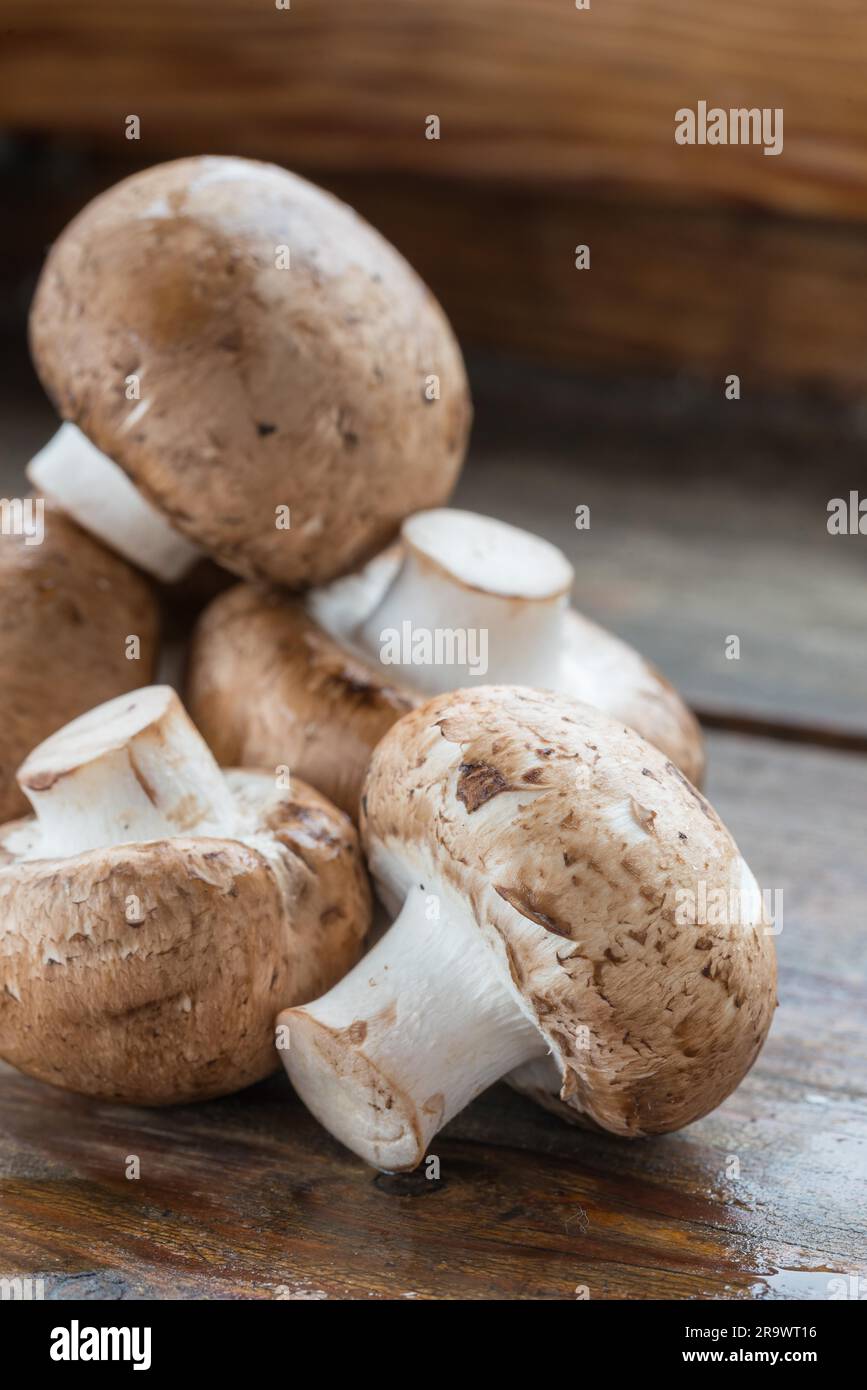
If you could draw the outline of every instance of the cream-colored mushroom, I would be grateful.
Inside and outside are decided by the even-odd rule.
[[[324,997],[281,1014],[290,1042],[282,1057],[297,1091],[316,1117],[349,1148],[380,1169],[415,1167],[438,1130],[487,1085],[508,1074],[538,1098],[625,1137],[681,1128],[721,1103],[751,1067],[769,1029],[775,1002],[775,956],[757,884],[717,814],[665,755],[604,714],[561,696],[517,687],[488,687],[434,698],[393,726],[373,753],[362,802],[362,836],[370,867],[395,924],[354,969]]]
[[[634,649],[569,607],[573,571],[565,556],[549,542],[501,521],[458,510],[440,509],[411,516],[403,525],[401,542],[385,550],[360,571],[310,593],[304,605],[274,592],[243,586],[219,596],[201,618],[192,646],[187,695],[193,716],[222,763],[284,760],[354,816],[368,756],[380,737],[400,715],[427,696],[473,683],[520,683],[551,689],[588,702],[630,725],[669,756],[693,782],[700,783],[704,766],[703,744],[697,723],[675,690]]]
[[[176,579],[202,549],[238,575],[300,587],[324,582],[360,564],[392,538],[406,514],[447,500],[463,460],[471,413],[462,357],[447,320],[425,285],[391,245],[348,207],[316,186],[278,167],[240,158],[206,157],[177,160],[134,174],[88,204],[53,244],[40,279],[31,314],[31,342],[37,371],[67,425],[30,466],[35,483],[102,539],[164,579]]]
[[[222,772],[170,687],[149,687],[99,706],[34,749],[18,773],[36,816],[0,827],[0,1056],[34,1076],[87,1094],[138,1103],[161,1104],[223,1094],[261,1078],[276,1065],[274,1019],[278,1009],[328,987],[357,959],[370,917],[369,891],[354,831],[347,817],[298,780],[284,790],[272,773],[244,770]]]

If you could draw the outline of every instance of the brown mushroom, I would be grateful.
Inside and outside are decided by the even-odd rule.
[[[0,537],[0,646],[3,658],[0,674],[0,822],[24,813],[29,807],[14,778],[18,764],[37,743],[94,705],[151,681],[156,657],[158,618],[156,600],[146,579],[78,527],[47,501],[42,512],[41,534],[5,533]],[[44,499],[26,499],[36,508]]]
[[[705,762],[700,727],[675,690],[633,649],[568,606],[573,571],[565,556],[549,542],[500,521],[451,508],[411,516],[403,525],[401,539],[358,572],[310,593],[305,603],[244,585],[219,596],[203,614],[194,637],[188,669],[187,698],[192,714],[221,764],[285,762],[355,817],[365,765],[376,742],[397,718],[429,695],[478,681],[528,683],[585,700],[630,725],[663,751],[693,782],[700,783]]]
[[[307,613],[302,603],[275,590],[239,584],[209,604],[196,627],[187,670],[186,699],[190,711],[222,766],[287,766],[324,793],[334,803],[357,820],[360,788],[371,750],[395,721],[419,702],[419,697],[334,641]]]
[[[393,247],[348,207],[303,179],[275,166],[238,158],[185,158],[132,175],[91,202],[62,233],[47,258],[31,313],[31,343],[37,369],[62,418],[69,422],[30,467],[36,485],[126,555],[166,579],[177,578],[201,547],[238,575],[299,587],[326,581],[364,561],[391,538],[408,512],[447,500],[463,460],[471,412],[462,358],[446,318],[426,287]]]
[[[438,697],[398,721],[374,751],[363,796],[362,837],[370,868],[395,923],[356,968],[322,998],[281,1015],[290,1043],[282,1055],[293,1083],[315,1116],[352,1151],[386,1171],[415,1167],[436,1132],[480,1091],[509,1073],[535,1095],[620,1136],[635,1137],[678,1129],[720,1105],[752,1065],[767,1034],[775,1004],[775,952],[758,885],[717,814],[663,753],[596,710],[558,695],[514,687],[490,687]]]
[[[103,1098],[150,1105],[186,1101],[229,1093],[266,1075],[276,1064],[274,1020],[279,1007],[308,998],[336,981],[357,959],[370,917],[370,894],[354,830],[348,818],[302,782],[282,788],[272,775],[243,769],[222,773],[171,688],[151,686],[92,710],[43,743],[22,765],[18,778],[37,815],[0,828],[0,1056],[39,1079]]]

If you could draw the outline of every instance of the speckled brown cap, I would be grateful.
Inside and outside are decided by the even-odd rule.
[[[241,839],[198,836],[110,846],[61,859],[17,859],[7,848],[27,830],[22,821],[0,829],[0,1057],[39,1079],[102,1099],[152,1105],[191,1101],[232,1092],[267,1075],[279,1062],[273,1026],[278,1009],[328,988],[357,960],[370,919],[370,894],[354,830],[348,818],[297,779],[288,793],[276,793],[272,777],[244,771],[227,774],[232,794],[260,807],[254,836]]]
[[[46,502],[44,513],[44,535],[41,544],[28,544],[24,535],[0,535],[0,647],[4,656],[0,670],[0,822],[22,814],[30,808],[15,780],[16,769],[32,748],[60,727],[94,705],[150,682],[156,659],[158,612],[153,590],[145,578]],[[140,637],[140,658],[128,660],[128,637]]]
[[[515,687],[489,687],[435,698],[400,720],[381,741],[372,758],[362,802],[362,835],[370,866],[387,903],[397,908],[417,884],[459,894],[497,962],[499,978],[548,1042],[550,1089],[568,1109],[617,1134],[636,1136],[677,1129],[713,1109],[733,1090],[754,1061],[765,1039],[775,1007],[775,955],[756,883],[716,812],[664,755],[606,715],[558,696]],[[702,902],[720,902],[726,896],[727,922],[700,921]]]
[[[445,316],[421,280],[394,249],[351,209],[317,187],[276,166],[235,158],[186,158],[136,173],[90,203],[63,232],[49,254],[32,307],[31,342],[37,369],[62,418],[75,422],[94,444],[123,468],[143,495],[180,531],[238,574],[300,586],[323,582],[367,558],[392,536],[405,514],[447,499],[463,460],[471,414],[462,358]],[[140,399],[132,408],[124,387],[129,375],[140,378]],[[291,509],[291,529],[277,529],[277,508]]]

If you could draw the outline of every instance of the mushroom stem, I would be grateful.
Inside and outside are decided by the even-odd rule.
[[[234,802],[221,770],[171,687],[154,685],[107,702],[75,720],[38,746],[17,771],[19,785],[33,806],[38,821],[34,835],[32,822],[21,823],[19,852],[25,859],[65,857],[110,845],[149,841],[180,835],[224,835],[232,832],[237,816]]]
[[[407,681],[422,692],[439,693],[479,680],[485,683],[516,682],[546,686],[554,683],[564,647],[563,624],[574,572],[563,554],[549,542],[492,518],[455,510],[443,509],[413,515],[402,526],[403,559],[389,587],[350,638],[370,657],[404,669]]]
[[[52,499],[84,529],[133,563],[165,582],[172,582],[182,577],[202,555],[201,550],[172,527],[159,510],[142,496],[123,470],[110,458],[95,447],[77,427],[65,422],[27,467],[27,478],[40,493]]]
[[[278,1021],[288,1026],[288,1048],[281,1053],[294,1086],[310,1110],[336,1137],[367,1162],[387,1172],[411,1169],[421,1161],[434,1134],[478,1094],[518,1065],[545,1054],[547,1046],[503,982],[490,946],[458,897],[418,885],[410,890],[397,920],[381,940],[340,983],[314,1003],[285,1011]]]

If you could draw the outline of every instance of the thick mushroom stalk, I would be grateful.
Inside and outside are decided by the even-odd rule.
[[[547,1044],[502,981],[489,948],[461,900],[417,885],[410,891],[395,923],[368,955],[326,995],[309,1005],[284,1012],[280,1020],[288,1026],[288,1049],[284,1056],[293,1084],[310,1110],[337,1138],[367,1162],[387,1172],[415,1168],[438,1130],[480,1093],[506,1073],[547,1054]]]
[[[361,828],[367,859],[385,905],[399,911],[395,923],[368,957],[322,999],[283,1012],[290,1039],[282,1058],[304,1102],[333,1133],[364,1159],[387,1171],[414,1167],[439,1127],[495,1079],[514,1076],[539,1100],[626,1138],[665,1132],[690,1123],[724,1100],[756,1059],[776,1004],[774,952],[757,883],[715,811],[667,757],[618,721],[554,692],[489,685],[438,696],[406,715],[385,734],[371,757],[362,798]]]
[[[71,722],[32,752],[19,769],[18,782],[36,812],[36,826],[24,822],[19,833],[27,843],[7,842],[24,859],[67,857],[111,845],[143,842],[183,835],[228,835],[234,831],[239,815],[223,774],[185,711],[176,693],[168,686],[152,686],[115,699]]]
[[[84,529],[130,561],[164,582],[176,581],[189,571],[204,552],[173,528],[160,511],[145,499],[118,465],[98,448],[75,425],[66,422],[33,458],[27,468],[27,476],[37,490],[53,500]]]
[[[563,630],[574,571],[564,555],[551,543],[496,519],[459,510],[439,509],[414,515],[402,524],[402,549],[373,564],[364,580],[336,581],[331,598],[327,591],[311,597],[311,611],[332,634],[350,642],[359,652],[389,667],[425,694],[441,693],[482,677],[486,682],[555,685],[565,643]],[[355,627],[339,631],[351,608],[364,601],[374,604]]]

